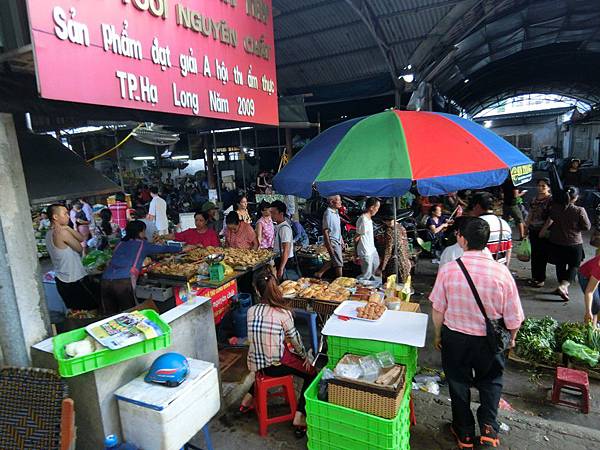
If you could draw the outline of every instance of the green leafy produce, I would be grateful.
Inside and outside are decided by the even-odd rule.
[[[579,344],[586,345],[588,340],[587,324],[576,322],[564,322],[557,328],[555,333],[556,341],[556,351],[561,351],[564,341],[570,340]]]
[[[554,363],[554,353],[556,346],[555,332],[558,326],[558,322],[551,317],[547,316],[543,318],[529,318],[524,321],[516,338],[516,351],[519,356],[529,361],[544,363]]]
[[[82,262],[85,268],[92,270],[95,269],[100,269],[105,266],[107,262],[111,259],[111,253],[108,251],[93,250],[85,256],[83,257]]]
[[[586,341],[587,346],[596,351],[600,351],[600,330],[591,323],[587,325],[587,343]]]
[[[586,363],[591,367],[595,367],[598,363],[600,356],[599,352],[591,349],[585,345],[577,343],[571,340],[566,340],[562,346],[563,353],[582,361]]]

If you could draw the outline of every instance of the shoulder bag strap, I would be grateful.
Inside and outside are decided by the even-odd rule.
[[[477,290],[472,279],[460,257],[456,261],[461,269],[466,278],[474,296],[480,310],[486,321],[487,322],[489,320]]]
[[[499,233],[498,252],[493,256],[496,261],[499,259],[499,255],[502,250],[503,231],[502,220],[500,217],[496,216],[499,221]]]
[[[133,274],[133,272],[137,273],[138,272],[136,267],[138,262],[140,258],[141,253],[143,248],[144,241],[140,241],[140,245],[137,252],[136,257],[133,264],[131,269],[130,269]]]

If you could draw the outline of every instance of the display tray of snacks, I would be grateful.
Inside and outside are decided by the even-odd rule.
[[[160,262],[153,265],[148,268],[148,276],[152,278],[157,278],[178,281],[187,281],[195,277],[198,272],[198,263],[167,262]]]
[[[339,277],[334,280],[331,284],[332,285],[338,286],[346,288],[354,288],[357,284],[357,279],[355,278],[343,277]]]
[[[376,322],[382,318],[387,309],[385,305],[375,302],[345,301],[337,307],[334,312],[337,316],[373,322]]]
[[[215,247],[208,247],[198,250],[203,250],[208,254],[224,254],[224,263],[232,267],[237,270],[246,270],[253,269],[269,261],[273,258],[273,252],[269,250],[265,249],[252,250]]]

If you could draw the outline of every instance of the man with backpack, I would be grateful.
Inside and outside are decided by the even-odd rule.
[[[276,274],[279,280],[286,279],[297,280],[300,276],[297,270],[297,266],[294,253],[294,236],[292,228],[290,224],[286,219],[287,206],[282,201],[276,200],[270,205],[272,220],[276,223],[275,229],[275,233],[273,245],[273,250],[276,256],[275,263]]]

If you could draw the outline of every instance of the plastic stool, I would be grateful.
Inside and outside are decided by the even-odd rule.
[[[555,404],[559,404],[581,409],[583,413],[588,414],[589,412],[590,405],[589,382],[587,373],[583,371],[571,369],[563,367],[557,367],[554,382],[552,394],[552,402]],[[582,398],[580,403],[572,402],[560,399],[561,391],[564,388],[576,391],[581,393]]]
[[[258,372],[255,377],[255,407],[259,422],[259,432],[260,436],[266,436],[268,426],[277,423],[289,421],[293,421],[296,411],[297,406],[293,380],[293,376],[291,375],[280,377],[269,377]],[[290,413],[285,415],[269,418],[268,413],[268,398],[271,396],[285,397],[290,408]],[[269,393],[269,389],[277,388],[282,387],[284,392]]]
[[[409,402],[410,410],[410,425],[413,426],[417,425],[417,422],[414,408],[414,404],[413,399],[411,394],[410,399],[410,404]]]

